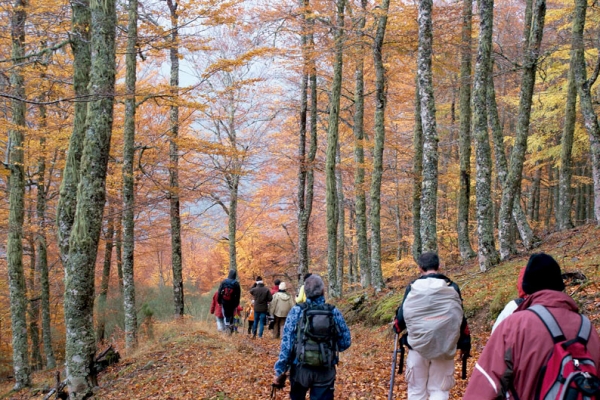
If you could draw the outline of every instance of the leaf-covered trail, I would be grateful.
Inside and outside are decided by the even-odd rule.
[[[227,337],[210,329],[196,331],[158,342],[153,348],[132,358],[127,358],[100,377],[101,388],[96,395],[104,399],[269,399],[273,372],[273,365],[277,358],[280,342],[271,338],[271,332],[265,332],[265,338],[253,340],[243,332]],[[336,388],[336,399],[386,399],[389,385],[393,337],[387,333],[387,328],[370,329],[352,326],[353,342],[352,347],[341,355]],[[404,378],[396,376],[395,399],[406,399]],[[453,398],[461,398],[466,383],[460,380],[452,392]],[[277,393],[277,399],[288,398],[289,380],[286,389]],[[457,361],[456,375],[457,379],[460,369]]]

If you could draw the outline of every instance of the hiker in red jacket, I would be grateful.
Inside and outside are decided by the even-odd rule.
[[[210,308],[210,314],[214,314],[216,319],[217,329],[221,333],[224,329],[224,318],[222,310],[222,308],[218,302],[219,291],[216,291],[213,296],[213,297]]]
[[[540,252],[531,256],[525,270],[522,287],[527,297],[514,313],[501,322],[488,341],[473,372],[463,400],[490,400],[498,398],[529,400],[536,398],[536,390],[542,369],[546,364],[554,347],[554,341],[545,324],[537,314],[527,308],[536,305],[544,306],[555,319],[566,340],[576,339],[583,320],[578,311],[578,306],[570,296],[563,292],[565,286],[563,282],[559,265],[551,256]],[[596,367],[600,366],[600,338],[592,325],[587,344],[587,349]],[[512,363],[512,374],[508,369]]]

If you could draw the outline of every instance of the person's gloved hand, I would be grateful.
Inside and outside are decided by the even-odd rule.
[[[399,325],[399,322],[396,317],[393,322],[393,329],[395,333],[399,334],[403,331],[402,330]]]
[[[272,385],[275,387],[279,389],[283,388],[285,385],[285,384],[287,377],[287,373],[282,373],[281,375],[277,376],[275,376]]]
[[[459,347],[460,353],[461,351],[461,356],[467,358],[471,357],[471,353],[470,355],[471,350],[471,346],[470,341],[469,343],[463,344],[463,345]]]

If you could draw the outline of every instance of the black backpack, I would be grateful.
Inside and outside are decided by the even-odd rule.
[[[337,343],[338,331],[333,314],[334,306],[327,304],[314,305],[314,304],[303,303],[298,305],[302,309],[296,331],[296,335],[295,352],[297,365],[302,366],[319,367],[330,368],[334,366],[337,360]]]
[[[222,304],[226,304],[231,303],[236,299],[234,299],[235,295],[235,281],[228,279],[224,281],[223,282],[220,289],[219,296]]]

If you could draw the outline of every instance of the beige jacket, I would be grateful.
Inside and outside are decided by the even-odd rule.
[[[291,295],[284,291],[279,291],[274,295],[269,307],[270,314],[279,317],[283,318],[287,316],[291,309],[295,304],[294,298]]]

